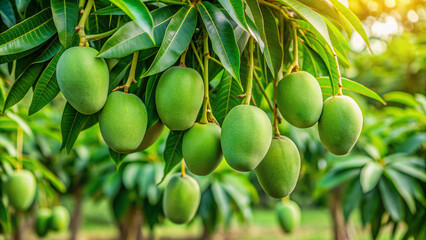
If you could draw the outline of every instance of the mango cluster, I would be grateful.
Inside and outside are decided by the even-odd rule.
[[[60,206],[56,206],[52,209],[46,208],[42,208],[37,211],[35,222],[35,226],[34,224],[36,234],[40,237],[44,237],[51,231],[57,232],[61,232],[67,230],[70,220],[70,216],[68,211],[66,207]]]

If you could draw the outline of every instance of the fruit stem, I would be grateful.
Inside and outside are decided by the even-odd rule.
[[[342,83],[341,74],[339,66],[338,57],[337,59],[337,55],[338,54],[334,53],[335,63],[336,61],[336,66],[338,77],[338,94],[339,96],[343,95],[343,90],[342,92],[343,87]]]
[[[273,110],[274,120],[273,124],[274,130],[274,134],[276,137],[280,137],[281,134],[280,133],[278,126],[278,115],[277,98],[277,90],[278,82],[275,78],[273,82],[273,101],[274,106]]]
[[[293,44],[293,61],[291,65],[289,67],[285,75],[286,76],[292,72],[293,71],[297,72],[298,70],[299,72],[298,57],[298,42],[297,27],[295,23],[293,21],[290,26],[291,26],[292,32]]]
[[[199,56],[197,48],[196,48],[194,43],[192,40],[190,43],[195,56],[196,56],[196,58],[199,64],[202,71],[203,73],[204,71],[204,66],[202,62],[201,57]]]
[[[283,201],[281,202],[286,202],[290,200],[290,195],[287,196],[281,199]]]
[[[99,40],[103,38],[107,37],[114,34],[119,28],[120,27],[117,27],[113,29],[106,32],[101,33],[97,34],[90,35],[86,35],[86,40]]]
[[[252,97],[253,76],[254,74],[254,59],[253,55],[254,49],[253,37],[250,37],[249,42],[249,74],[247,80],[247,85],[245,103],[247,105],[249,105]]]
[[[180,62],[179,66],[184,67],[186,67],[185,63],[185,59],[187,54],[187,52],[189,48],[189,46],[187,46],[187,47],[183,53],[181,54],[180,58]]]
[[[182,160],[181,165],[181,176],[184,177],[185,177],[186,173],[185,172],[185,164],[184,160]]]
[[[18,127],[17,130],[17,154],[16,152],[17,163],[16,168],[17,170],[21,170],[23,167],[22,161],[23,145],[23,131],[21,127]]]
[[[256,72],[254,73],[254,77],[256,81],[256,82],[260,89],[262,93],[262,94],[265,98],[271,111],[273,111],[273,106],[271,101],[267,95],[266,91],[265,90],[265,89],[260,81],[259,77],[258,77]]]
[[[76,28],[76,29],[78,32],[78,33],[80,40],[79,46],[84,47],[86,46],[87,38],[86,40],[85,29],[85,24],[88,18],[91,11],[92,5],[93,7],[94,0],[88,0],[87,4],[84,10],[82,10],[83,12],[83,14]]]
[[[129,76],[125,85],[124,90],[125,93],[128,93],[130,87],[132,83],[132,82],[136,82],[135,77],[135,75],[137,63],[139,52],[140,51],[136,51],[133,55],[132,64],[130,69]]]
[[[207,32],[204,28],[203,40],[203,44],[204,66],[203,76],[204,84],[204,99],[202,116],[200,120],[200,123],[204,124],[208,123],[207,112],[208,111],[207,107],[209,103],[209,95],[208,68],[209,55],[208,36]]]

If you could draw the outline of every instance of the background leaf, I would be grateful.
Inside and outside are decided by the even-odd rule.
[[[76,32],[75,27],[77,26],[78,14],[78,4],[76,0],[51,0],[51,6],[54,23],[58,32],[59,39],[62,45],[66,48],[70,47],[72,44],[74,36]]]
[[[234,21],[243,29],[248,29],[245,17],[244,5],[244,1],[242,0],[219,0],[219,1]]]
[[[165,163],[164,172],[162,179],[159,184],[164,181],[166,177],[173,169],[178,163],[180,163],[183,157],[182,152],[182,143],[184,132],[185,131],[170,131],[169,135],[168,135],[164,152],[164,159]]]
[[[370,162],[363,167],[361,171],[360,180],[363,192],[365,193],[370,191],[375,187],[376,187],[382,175],[383,169],[383,167],[379,164],[375,162]]]
[[[79,134],[83,129],[85,125],[88,121],[91,115],[85,115],[80,113],[76,110],[67,102],[64,108],[61,121],[61,127],[62,143],[60,149],[61,151],[66,148],[68,154],[70,153],[76,140]]]
[[[1,18],[5,25],[9,28],[16,24],[16,20],[12,6],[12,5],[9,0],[0,0],[0,14]]]

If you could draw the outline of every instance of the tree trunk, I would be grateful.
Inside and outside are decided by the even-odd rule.
[[[331,215],[332,215],[333,223],[334,240],[349,240],[351,239],[349,235],[348,228],[348,227],[345,222],[343,211],[341,191],[341,187],[336,187],[330,191],[329,207]]]
[[[23,239],[23,235],[25,226],[24,221],[24,216],[23,212],[19,211],[17,211],[14,217],[15,217],[15,221],[16,221],[14,225],[12,239],[15,240],[19,240]]]
[[[79,229],[81,225],[82,218],[82,214],[83,194],[83,190],[82,188],[78,188],[74,193],[73,195],[74,199],[74,211],[73,211],[70,223],[70,227],[71,235],[70,240],[76,240]]]
[[[141,209],[139,208],[131,208],[123,219],[119,221],[119,231],[120,233],[119,240],[143,240],[142,228],[143,222]]]

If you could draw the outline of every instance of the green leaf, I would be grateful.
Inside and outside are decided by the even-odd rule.
[[[58,32],[59,39],[62,45],[66,48],[70,47],[72,44],[74,36],[76,32],[75,27],[77,26],[78,16],[78,5],[77,0],[50,0],[51,4],[52,14],[55,26]]]
[[[240,54],[240,56],[243,52],[247,44],[250,37],[250,34],[246,31],[240,27],[238,26],[234,29],[234,33],[235,37],[238,47]]]
[[[327,26],[323,19],[320,15],[310,8],[303,4],[295,0],[278,0],[276,1],[280,2],[289,7],[293,10],[301,17],[314,27],[314,32],[318,33],[325,41],[333,53],[334,53],[334,51],[332,43],[330,39]]]
[[[336,171],[347,170],[353,168],[360,168],[372,161],[372,159],[366,156],[362,155],[349,155],[342,158],[338,158],[334,164],[333,164],[331,170]]]
[[[383,204],[385,208],[389,213],[393,221],[399,222],[403,218],[404,212],[403,205],[401,200],[395,187],[391,185],[387,179],[383,178],[379,181],[379,187]]]
[[[29,66],[16,80],[11,87],[7,96],[3,110],[3,113],[9,108],[19,102],[26,94],[33,85],[40,75],[43,69],[44,65],[45,64],[35,64]]]
[[[58,190],[62,193],[66,193],[66,187],[62,181],[46,167],[37,160],[36,159],[32,159],[24,158],[23,160],[23,164],[24,166],[29,168],[34,172],[36,171],[40,173],[40,175],[44,177],[46,179]]]
[[[345,194],[344,192],[342,203],[343,201],[343,210],[345,221],[347,221],[348,220],[350,215],[353,211],[359,204],[363,195],[360,182],[356,177],[355,179],[350,182],[346,189]]]
[[[14,25],[16,24],[16,20],[12,6],[12,5],[9,0],[0,0],[0,15],[3,22],[8,28],[10,28]]]
[[[395,170],[418,179],[423,182],[426,182],[426,175],[424,167],[423,169],[422,169],[417,166],[410,164],[407,163],[402,161],[403,162],[396,162],[390,165],[391,168]]]
[[[343,4],[338,1],[340,0],[330,0],[336,8],[342,15],[342,16],[348,20],[347,22],[353,27],[356,32],[358,32],[363,39],[370,51],[371,53],[371,50],[369,42],[368,37],[359,19],[350,9],[346,8]]]
[[[154,27],[153,29],[155,41],[157,45],[152,42],[149,38],[149,35],[134,22],[129,22],[124,25],[106,41],[99,53],[99,57],[110,58],[119,58],[127,56],[136,51],[151,48],[156,46],[160,46],[160,44],[163,40],[164,34],[170,21],[179,8],[175,6],[169,6],[167,7],[163,7],[153,11],[152,16],[154,20]]]
[[[45,62],[49,60],[53,57],[58,53],[62,46],[60,42],[56,36],[47,46],[43,47],[43,51],[41,51],[35,61],[32,62],[34,63],[32,64]]]
[[[343,171],[335,172],[334,171],[327,174],[320,180],[319,185],[327,189],[331,189],[340,185],[352,179],[353,179],[359,175],[360,171],[359,169],[350,169],[352,170],[347,170]]]
[[[367,97],[371,98],[380,102],[384,104],[386,104],[386,103],[378,94],[359,83],[345,78],[342,78],[343,90],[346,90],[361,94]],[[330,84],[329,77],[318,77],[317,79],[322,89],[323,88],[330,88]]]
[[[224,68],[239,82],[241,82],[239,73],[240,65],[240,55],[237,43],[234,34],[232,27],[225,15],[216,7],[212,4],[208,2],[202,2],[197,5],[212,44],[214,52],[217,54]]]
[[[378,183],[382,175],[383,170],[383,166],[375,162],[370,162],[363,167],[361,171],[360,180],[363,192],[366,193],[370,191],[377,186]]]
[[[157,74],[158,75],[153,75],[149,77],[146,89],[145,96],[145,100],[144,102],[147,110],[148,116],[148,120],[147,129],[148,129],[156,123],[159,119],[159,117],[156,109],[155,100],[155,90],[158,83],[158,79],[159,79],[161,75]]]
[[[77,140],[79,134],[83,129],[85,125],[88,121],[91,115],[85,115],[80,113],[76,110],[67,102],[64,108],[61,121],[61,127],[62,143],[60,149],[61,151],[66,148],[68,154],[70,153],[76,140]]]
[[[119,169],[121,165],[125,158],[128,154],[124,154],[118,153],[113,150],[110,147],[109,150],[110,156],[117,168],[118,169]]]
[[[384,99],[389,102],[393,102],[403,104],[410,107],[415,107],[419,105],[419,104],[414,97],[414,96],[408,93],[400,91],[392,91],[394,92],[390,92],[383,95]]]
[[[225,9],[231,17],[241,28],[246,30],[248,29],[245,17],[244,6],[244,1],[242,0],[219,0],[220,3]]]
[[[41,44],[46,41],[56,33],[56,29],[54,25],[51,13],[50,8],[46,8],[33,16],[23,21],[4,32],[0,34],[0,55],[8,55],[17,53],[21,53],[25,51],[35,47]]]
[[[65,50],[63,46],[55,56],[49,63],[42,73],[35,87],[34,92],[33,98],[29,110],[29,116],[35,113],[41,109],[57,96],[60,91],[57,81],[56,76],[56,66],[59,59],[62,54]]]
[[[267,64],[271,72],[273,77],[275,78],[277,77],[277,73],[281,70],[283,61],[283,49],[280,43],[278,28],[276,21],[272,12],[266,7],[262,5],[261,8],[262,13],[264,22],[265,36],[264,40],[265,46],[264,53]]]
[[[330,38],[337,55],[338,59],[344,67],[349,68],[350,66],[349,60],[346,51],[350,49],[347,43],[347,41],[344,37],[341,32],[331,21],[324,17],[323,18],[326,23],[328,27],[329,33]]]
[[[10,216],[8,212],[7,208],[4,204],[3,200],[0,200],[0,223],[2,227],[2,231],[3,229],[7,235],[8,234],[11,232],[11,225]]]
[[[0,64],[12,62],[12,61],[23,58],[32,54],[42,48],[44,45],[43,46],[42,44],[38,46],[30,49],[23,52],[15,53],[16,54],[11,54],[0,56]]]
[[[302,50],[303,58],[302,67],[301,69],[310,73],[314,76],[320,76],[324,73],[328,73],[328,69],[322,58],[319,56],[317,52],[312,49],[309,45],[305,44],[303,44],[303,52]]]
[[[162,178],[159,184],[163,182],[166,177],[173,169],[178,163],[180,163],[183,157],[182,150],[182,143],[183,139],[184,131],[170,131],[170,132],[167,139],[165,148],[164,153],[164,158],[165,162],[164,173]]]
[[[415,213],[416,209],[416,206],[411,189],[411,185],[409,179],[408,180],[409,177],[393,169],[387,168],[384,173],[390,180],[392,182],[399,193],[405,201],[405,202],[408,206],[411,212],[411,213]]]
[[[229,199],[226,194],[225,190],[222,187],[219,181],[213,181],[211,185],[212,194],[217,206],[222,220],[227,220],[228,217],[231,210]]]
[[[142,1],[138,0],[110,0],[110,1],[123,10],[126,14],[128,16],[133,20],[146,32],[147,32],[150,37],[151,40],[155,43],[154,37],[153,34],[153,26],[154,26],[152,17],[148,9],[144,3]]]
[[[26,11],[27,8],[31,0],[15,0],[16,7],[18,12],[19,12],[19,14],[23,16]]]
[[[132,56],[127,56],[127,57],[120,59],[118,63],[112,68],[109,74],[109,82],[110,80],[109,87],[109,93],[113,91],[112,90],[116,88],[124,77],[131,64],[132,60]]]
[[[215,117],[220,125],[222,124],[226,116],[232,108],[240,104],[242,100],[237,97],[239,95],[243,93],[241,88],[238,83],[229,73],[225,71],[222,76],[221,82],[218,87],[217,93],[212,104],[213,112]]]
[[[171,66],[176,62],[179,57],[187,47],[194,33],[197,22],[197,10],[192,6],[184,6],[175,14],[167,27],[166,31],[164,35],[164,39],[158,52],[149,69],[145,72],[144,76],[149,76],[163,71]]]
[[[264,31],[265,33],[264,27],[263,18],[258,1],[256,0],[245,0],[246,3],[248,8],[247,7],[248,12],[247,13],[248,18],[246,18],[248,28],[251,34],[257,42],[262,52],[264,51],[265,44],[264,43]]]
[[[92,13],[92,14],[97,15],[126,15],[126,13],[122,11],[119,7],[112,5],[98,10]]]

